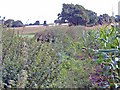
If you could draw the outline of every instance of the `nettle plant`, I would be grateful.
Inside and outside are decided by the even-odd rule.
[[[118,28],[116,28],[112,26],[110,27],[111,26],[106,26],[102,28],[101,28],[99,32],[99,36],[97,40],[98,40],[99,44],[99,49],[95,50],[94,49],[96,59],[95,61],[102,66],[99,66],[102,68],[103,72],[100,73],[101,78],[102,82],[101,83],[100,79],[96,82],[103,88],[116,88],[120,87],[120,67],[119,69],[120,65],[120,33],[118,32]]]

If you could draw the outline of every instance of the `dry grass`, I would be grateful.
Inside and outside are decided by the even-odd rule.
[[[83,26],[74,26],[68,27],[70,26],[63,26],[59,25],[57,26],[29,26],[23,27],[11,28],[11,29],[16,31],[14,32],[19,32],[21,34],[28,34],[40,32],[46,30],[59,30],[57,29],[62,30],[72,30],[76,29],[85,30],[96,30],[100,29],[101,26],[85,27]]]
[[[46,27],[44,27],[38,26],[40,27],[36,26],[34,27],[22,27],[12,28],[10,29],[15,30],[16,34],[18,32],[21,34],[25,34],[36,33],[40,31],[42,31],[46,29]]]

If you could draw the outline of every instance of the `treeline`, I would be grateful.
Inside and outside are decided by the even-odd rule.
[[[114,18],[114,16],[109,16],[108,14],[104,14],[99,16],[96,15],[98,14],[93,11],[86,9],[82,6],[77,4],[76,5],[72,4],[63,4],[62,10],[61,13],[58,14],[58,18],[54,21],[56,24],[69,23],[72,25],[79,25],[92,26],[100,24],[100,25],[113,22],[118,22],[118,20],[119,16],[117,14]]]
[[[33,23],[27,24],[24,26],[36,25],[42,25],[46,26],[47,25],[47,21],[44,21],[43,24],[40,24],[40,21],[39,20],[35,21],[35,23],[31,24]]]
[[[4,20],[4,25],[8,27],[23,27],[24,25],[21,20],[14,21],[13,19],[9,19],[5,21]]]
[[[16,20],[10,19],[4,21],[4,25],[7,27],[21,27],[26,26],[37,25],[45,25],[43,26],[47,25],[47,21],[44,21],[43,24],[40,24],[40,21],[38,20],[34,22],[36,23],[24,24],[23,23],[21,20],[14,21]]]
[[[115,18],[114,16],[110,16],[107,14],[106,13],[102,15],[97,16],[97,13],[91,10],[86,9],[82,6],[77,4],[76,5],[72,4],[65,4],[64,2],[62,9],[61,14],[60,12],[57,16],[59,17],[53,22],[60,25],[63,23],[69,23],[69,25],[76,25],[74,26],[79,25],[90,26],[107,24],[114,22],[118,22],[119,17],[120,17],[119,15],[115,15]],[[34,23],[27,24],[23,24],[22,21],[19,20],[15,21],[13,19],[9,19],[5,21],[4,24],[8,27],[19,27],[33,25],[42,25],[47,26],[47,21],[44,21],[43,24],[40,24],[40,21],[38,20]]]

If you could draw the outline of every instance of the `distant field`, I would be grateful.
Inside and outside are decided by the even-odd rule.
[[[42,31],[46,29],[46,27],[36,26],[32,27],[23,27],[13,28],[10,29],[14,30],[17,34],[19,31],[19,34],[27,34],[36,33],[40,31]]]
[[[30,26],[22,27],[12,28],[10,29],[15,31],[15,33],[19,33],[21,35],[19,36],[31,38],[35,36],[34,35],[38,32],[41,32],[45,30],[64,30],[65,32],[71,30],[76,30],[74,29],[81,30],[97,30],[101,28],[103,26],[95,26],[91,27],[79,26],[70,26],[72,27],[59,25],[57,26],[40,26],[36,25],[34,26]]]
[[[101,26],[88,27],[80,26],[70,26],[72,27],[67,26],[63,26],[59,25],[60,26],[29,26],[25,27],[11,28],[15,30],[15,32],[19,32],[21,34],[25,34],[36,33],[41,31],[55,29],[53,30],[62,29],[60,30],[64,29],[63,30],[73,29],[71,30],[78,29],[87,30],[91,30],[95,29],[95,30],[100,28]]]

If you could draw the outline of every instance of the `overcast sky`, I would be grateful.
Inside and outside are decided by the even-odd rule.
[[[57,14],[61,12],[62,10],[62,4],[64,3],[68,3],[79,4],[83,6],[87,9],[91,10],[95,12],[99,15],[105,13],[109,14],[111,17],[112,13],[112,8],[113,6],[113,10],[116,16],[117,13],[118,15],[118,1],[120,1],[120,0],[0,0],[0,16],[5,16],[7,20],[9,18],[16,20],[23,20],[21,21],[25,24],[29,18],[28,24],[29,23],[33,23],[37,20],[39,20],[42,24],[44,20],[47,20],[48,23],[53,23],[56,18],[57,18]]]

